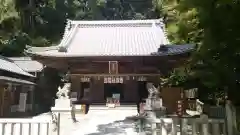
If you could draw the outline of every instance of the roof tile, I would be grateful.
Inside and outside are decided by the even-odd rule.
[[[43,65],[37,61],[33,60],[29,57],[9,57],[9,59],[13,60],[16,65],[17,65],[25,71],[30,72],[38,72],[42,70],[43,69]]]
[[[162,28],[157,26],[155,27],[151,25],[140,25],[139,27],[130,25],[131,26],[122,26],[120,23],[119,26],[114,26],[110,25],[98,26],[80,27],[76,30],[74,35],[67,45],[67,54],[73,54],[83,56],[102,56],[109,55],[120,56],[131,55],[129,56],[138,55],[148,55],[153,52],[155,52],[159,48],[160,44],[166,44],[168,43]]]
[[[164,25],[161,20],[132,20],[110,21],[69,21],[66,27],[64,36],[58,48],[65,47],[68,52],[60,52],[56,49],[39,52],[35,52],[35,54],[45,55],[60,56],[142,56],[149,55],[154,52],[156,52],[161,44],[167,44],[169,43],[165,34]]]
[[[33,77],[34,76],[26,72],[15,64],[12,60],[6,58],[1,56],[0,59],[0,70],[4,70],[10,72],[19,74],[27,76],[29,76]]]

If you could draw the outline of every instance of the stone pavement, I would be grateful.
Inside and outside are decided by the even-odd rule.
[[[106,107],[92,106],[89,111],[89,113],[85,115],[83,114],[76,114],[77,123],[73,123],[70,113],[65,113],[61,114],[60,135],[139,135],[136,131],[136,124],[133,120],[127,119],[127,117],[136,116],[137,112],[136,107],[134,106],[121,107],[113,109],[107,109]],[[28,123],[22,124],[22,131],[20,128],[20,124],[16,123],[12,127],[11,124],[7,124],[4,129],[2,127],[0,123],[0,132],[6,132],[2,135],[47,135],[47,124],[40,124],[42,125],[35,124],[31,124],[30,129]],[[51,113],[46,113],[39,115],[32,118],[24,119],[13,119],[18,121],[22,123],[22,122],[32,120],[37,122],[40,121],[51,121]],[[52,130],[55,125],[51,124],[50,135],[57,135],[57,132]],[[38,128],[40,128],[40,132],[38,134]],[[15,131],[11,132],[12,128]],[[31,131],[28,130],[31,129]]]
[[[128,119],[125,118],[129,117],[134,116],[137,114],[137,110],[133,107],[128,107],[113,109],[107,109],[103,107],[101,108],[90,108],[89,112],[87,115],[79,114],[76,115],[77,123],[73,123],[70,114],[61,114],[61,116],[60,135],[138,135],[135,128],[136,127],[136,123],[132,120]],[[39,118],[42,117],[50,117],[48,116],[39,116]],[[54,132],[53,131],[53,135],[55,135],[58,133]]]

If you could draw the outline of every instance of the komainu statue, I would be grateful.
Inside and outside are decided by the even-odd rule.
[[[69,98],[68,93],[69,92],[71,87],[71,83],[65,83],[63,87],[61,88],[62,87],[58,87],[58,92],[56,94],[59,99],[62,98]]]
[[[153,98],[158,98],[159,94],[159,90],[152,84],[154,83],[147,83],[147,86],[146,86],[149,93],[149,96],[147,97],[152,98],[155,97]]]

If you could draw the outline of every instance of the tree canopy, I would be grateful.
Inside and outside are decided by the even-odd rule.
[[[23,50],[26,45],[39,46],[46,46],[53,45],[59,42],[63,33],[65,25],[67,19],[80,20],[112,20],[135,19],[158,18],[159,14],[154,8],[155,0],[141,0],[136,2],[131,0],[46,0],[2,0],[0,6],[0,45],[2,54],[6,56],[21,56]],[[7,52],[11,52],[10,54]],[[25,43],[21,42],[24,41]]]
[[[240,59],[239,55],[240,51],[239,41],[240,35],[238,31],[239,29],[240,19],[237,17],[240,10],[240,1],[236,0],[198,0],[194,1],[188,0],[173,0],[169,1],[167,0],[162,3],[161,9],[166,16],[166,20],[169,37],[173,43],[194,43],[198,45],[197,51],[193,56],[190,65],[186,66],[188,68],[186,77],[182,78],[183,75],[176,74],[171,77],[178,81],[185,80],[180,82],[186,83],[189,79],[195,80],[195,84],[205,86],[206,91],[210,89],[213,91],[223,90],[227,90],[231,97],[236,94],[239,87],[239,74],[240,68],[238,63]]]

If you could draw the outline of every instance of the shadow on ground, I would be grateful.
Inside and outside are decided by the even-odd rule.
[[[104,135],[109,134],[113,135],[118,134],[127,134],[131,129],[131,132],[135,132],[137,131],[136,124],[137,126],[137,122],[131,119],[125,118],[127,119],[112,122],[112,123],[105,124],[101,124],[97,126],[98,130],[98,132],[87,134],[85,135]]]

